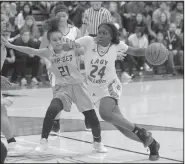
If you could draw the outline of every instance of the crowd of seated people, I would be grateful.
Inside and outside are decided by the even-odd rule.
[[[169,50],[169,55],[168,60],[164,63],[163,68],[165,69],[164,73],[172,75],[183,74],[184,68],[184,45],[183,41],[184,31],[184,18],[183,11],[184,1],[170,1],[162,2],[158,1],[148,2],[145,1],[141,2],[137,1],[119,2],[113,1],[111,2],[103,2],[103,6],[109,10],[112,17],[112,21],[119,30],[120,32],[120,39],[129,45],[135,47],[141,47],[145,48],[150,44],[154,42],[159,42],[166,46]],[[39,48],[43,34],[42,24],[37,23],[39,22],[43,22],[54,15],[54,10],[57,5],[64,4],[69,8],[69,19],[72,21],[73,25],[81,29],[83,22],[83,13],[90,7],[90,3],[85,1],[81,2],[63,1],[50,2],[38,1],[29,2],[19,1],[14,2],[1,2],[1,12],[9,18],[9,25],[7,31],[4,33],[10,42],[17,45]],[[10,49],[7,49],[7,57],[1,73],[5,76],[10,76],[12,82],[19,83],[25,85],[30,82],[34,84],[38,84],[44,71],[42,71],[44,63],[41,58],[37,57],[32,58]],[[129,79],[135,77],[137,72],[140,77],[147,71],[155,74],[161,74],[160,67],[151,67],[147,65],[144,57],[135,57],[127,55],[125,59],[121,61],[116,61],[115,66],[121,70],[123,77]],[[28,68],[32,70],[28,74],[32,76],[29,82],[27,77],[28,72]],[[40,17],[38,21],[38,12],[45,17]]]

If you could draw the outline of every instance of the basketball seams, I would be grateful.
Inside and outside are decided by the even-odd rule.
[[[158,54],[155,60],[152,61],[155,63],[157,61],[160,55],[161,45],[159,43],[159,49]],[[156,52],[156,54],[157,54],[157,53]]]
[[[168,51],[165,46],[159,43],[154,43],[150,45],[149,45],[146,52],[145,57],[147,61],[151,64],[156,66],[159,65],[163,64],[167,59],[168,53],[167,55]],[[154,60],[155,55],[156,57]]]

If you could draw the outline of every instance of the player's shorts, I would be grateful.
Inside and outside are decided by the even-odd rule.
[[[53,88],[53,97],[55,98],[59,98],[62,102],[64,106],[64,110],[67,112],[70,112],[71,108],[72,102],[76,105],[79,111],[82,112],[94,109],[95,106],[91,98],[90,94],[87,89],[87,85],[84,83],[80,83],[82,84],[75,84],[63,86],[57,85],[54,87]]]
[[[115,79],[107,85],[108,84],[100,86],[95,86],[88,83],[88,90],[90,93],[92,98],[91,98],[94,103],[95,103],[97,107],[98,106],[101,99],[105,97],[112,97],[112,98],[117,100],[118,101],[120,99],[122,91],[122,85],[119,79],[117,78]]]

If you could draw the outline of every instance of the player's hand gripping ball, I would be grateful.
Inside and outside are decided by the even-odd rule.
[[[160,43],[153,43],[151,44],[147,47],[145,55],[146,59],[149,63],[150,64],[153,66],[158,66],[163,64],[168,58],[169,52],[167,48],[162,44]]]

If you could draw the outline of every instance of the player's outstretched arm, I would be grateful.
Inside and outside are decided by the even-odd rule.
[[[17,46],[12,44],[5,39],[6,38],[1,37],[1,43],[3,44],[8,48],[10,48],[21,52],[29,55],[32,56],[48,57],[49,53],[48,55],[48,49],[44,48],[46,49],[36,49],[28,47],[21,46]]]
[[[146,50],[146,48],[134,48],[129,46],[126,52],[128,54],[134,56],[145,56]]]

